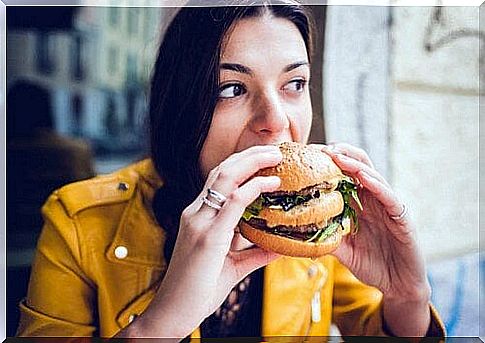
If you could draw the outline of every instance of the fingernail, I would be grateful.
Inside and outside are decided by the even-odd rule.
[[[340,151],[339,151],[337,147],[332,145],[328,145],[326,146],[325,147],[325,152],[332,154],[334,156],[336,156],[336,154],[340,154],[342,152]]]
[[[348,160],[349,158],[343,154],[339,153],[337,153],[333,156],[336,156],[334,157],[340,160]]]

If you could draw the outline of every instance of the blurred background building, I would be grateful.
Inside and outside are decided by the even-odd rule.
[[[7,294],[7,336],[14,336],[18,318],[17,302],[25,295],[36,242],[42,226],[40,207],[52,191],[64,184],[102,173],[110,172],[144,156],[147,150],[145,118],[146,118],[148,81],[157,51],[164,14],[163,8],[142,6],[146,3],[136,0],[136,7],[7,7],[7,93],[22,92],[23,100],[14,94],[7,101],[7,131],[14,131],[13,127],[21,125],[18,121],[35,121],[42,116],[52,117],[52,127],[42,127],[40,131],[23,137],[14,137],[14,132],[7,132]],[[116,6],[133,6],[135,2],[126,1]],[[39,93],[46,95],[41,100]]]
[[[377,169],[388,179],[408,207],[416,225],[418,241],[429,266],[428,274],[433,288],[433,301],[441,312],[450,335],[479,336],[479,302],[483,309],[485,280],[479,280],[479,270],[485,271],[485,263],[479,245],[479,180],[478,138],[480,83],[483,79],[483,34],[479,25],[479,7],[441,7],[438,0],[435,7],[316,6],[317,24],[317,47],[312,68],[312,95],[315,113],[311,140],[315,142],[349,142],[366,150],[374,161]],[[147,148],[145,120],[148,82],[162,32],[173,12],[172,8],[144,7],[148,1],[116,2],[116,6],[139,6],[132,7],[7,7],[7,90],[19,80],[30,80],[47,88],[51,94],[55,127],[59,134],[85,140],[94,151],[94,173],[107,173],[143,156]],[[12,335],[17,321],[16,303],[25,290],[35,239],[15,241],[15,228],[8,228],[7,264],[10,277],[8,284],[7,335]]]
[[[113,169],[113,164],[122,165],[131,158],[126,155],[137,155],[146,147],[144,131],[145,127],[146,94],[150,72],[157,50],[163,11],[156,7],[71,7],[69,12],[59,13],[70,18],[63,26],[49,27],[48,22],[42,27],[29,26],[29,18],[44,17],[46,21],[53,20],[52,9],[43,7],[8,7],[7,12],[8,33],[7,38],[7,89],[18,79],[34,80],[48,88],[52,97],[56,127],[59,133],[86,138],[96,151],[97,161],[96,167],[99,172],[106,172]],[[138,1],[137,6],[144,5]]]

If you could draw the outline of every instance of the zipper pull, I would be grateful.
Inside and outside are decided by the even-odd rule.
[[[312,322],[316,323],[320,322],[321,318],[321,307],[320,290],[317,290],[314,294],[312,299],[311,306],[311,312]]]

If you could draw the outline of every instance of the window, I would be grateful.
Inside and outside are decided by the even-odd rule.
[[[116,108],[116,103],[114,94],[108,92],[107,96],[105,109],[104,122],[104,126],[106,133],[110,136],[116,137],[119,133],[120,125],[119,119],[116,114],[117,113]]]
[[[135,118],[136,108],[137,96],[138,92],[136,88],[130,87],[127,90],[126,94],[127,114],[127,124],[130,128],[134,128],[135,124]]]
[[[82,133],[83,117],[84,112],[83,111],[83,100],[81,95],[77,94],[73,94],[71,99],[71,103],[73,118],[74,128],[74,134],[79,135],[83,134]]]
[[[130,53],[127,57],[126,82],[133,82],[137,80],[137,63],[136,56],[131,54]]]
[[[37,35],[36,44],[36,65],[39,72],[43,74],[50,74],[53,72],[55,63],[54,59],[55,53],[55,42],[54,37],[45,32],[41,32]]]
[[[85,70],[84,69],[83,61],[82,57],[83,41],[82,37],[78,36],[74,36],[72,42],[73,46],[71,50],[71,74],[73,79],[78,80],[83,79]]]
[[[108,51],[107,60],[107,67],[109,74],[113,75],[117,73],[118,69],[118,50],[115,46],[111,46]]]

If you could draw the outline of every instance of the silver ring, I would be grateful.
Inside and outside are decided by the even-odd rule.
[[[207,194],[206,198],[212,197],[221,207],[226,201],[228,199],[222,194],[210,188],[207,189]]]
[[[402,204],[402,210],[400,214],[398,215],[390,215],[390,218],[397,221],[400,220],[401,220],[407,215],[408,211],[408,209],[406,205],[404,204]]]
[[[203,200],[204,203],[210,207],[217,210],[217,211],[221,210],[222,206],[213,202],[206,197],[204,197]]]

